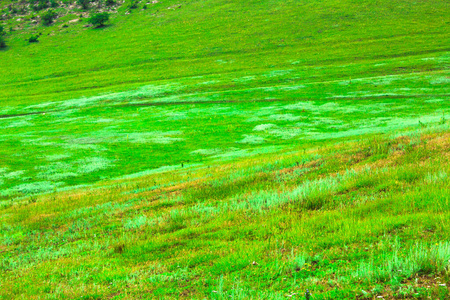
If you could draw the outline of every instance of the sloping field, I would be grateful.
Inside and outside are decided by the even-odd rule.
[[[224,157],[263,151],[276,151],[312,141],[347,137],[369,133],[386,132],[412,125],[449,118],[448,39],[443,25],[432,30],[424,23],[429,16],[412,21],[401,7],[392,8],[388,15],[396,25],[375,27],[364,22],[379,22],[366,12],[385,8],[374,6],[369,8],[337,6],[332,17],[324,18],[323,11],[331,2],[320,5],[275,3],[264,5],[253,3],[245,9],[236,4],[235,10],[240,12],[240,18],[230,23],[226,18],[236,18],[235,14],[215,2],[208,3],[201,15],[197,12],[199,3],[188,3],[175,11],[165,8],[164,13],[156,13],[158,6],[128,15],[115,14],[111,26],[99,29],[86,29],[76,22],[64,27],[57,24],[50,27],[38,27],[33,30],[44,32],[38,44],[24,44],[23,39],[29,31],[14,31],[8,39],[10,46],[3,52],[0,97],[0,140],[6,146],[1,148],[0,177],[3,184],[0,199],[5,200],[26,195],[87,184],[100,180],[186,164],[202,164]],[[422,2],[423,15],[427,10],[440,22],[445,22],[443,7]],[[294,12],[305,17],[292,23]],[[354,16],[337,18],[345,12]],[[244,21],[252,25],[245,31]],[[214,41],[216,48],[205,47]],[[419,13],[413,5],[410,13]],[[286,38],[278,38],[281,29]],[[256,49],[249,42],[260,44]]]
[[[89,189],[58,193],[28,199],[2,209],[2,297],[48,298],[123,299],[149,298],[228,299],[284,299],[291,296],[301,300],[307,287],[316,299],[371,299],[379,295],[389,298],[448,299],[450,244],[449,144],[448,123],[384,138],[364,138],[356,142],[334,142],[281,154],[261,154],[218,164],[208,168],[177,170],[102,183]]]
[[[382,296],[386,299],[450,299],[449,178],[450,61],[449,8],[448,1],[218,1],[159,1],[127,9],[132,2],[118,3],[106,28],[85,27],[87,11],[64,1],[71,9],[55,8],[59,18],[50,26],[35,25],[32,14],[1,18],[8,47],[0,51],[0,287],[0,298],[147,299],[304,299],[307,288],[315,299],[371,299]],[[18,1],[5,1],[0,6],[7,13]],[[39,43],[27,43],[30,36],[40,33]]]

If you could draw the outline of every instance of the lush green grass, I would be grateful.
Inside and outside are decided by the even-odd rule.
[[[0,148],[0,154],[8,159],[0,163],[1,199],[8,200],[30,194],[52,191],[57,188],[89,184],[105,178],[117,178],[125,175],[145,173],[166,166],[177,168],[194,164],[208,165],[217,160],[228,160],[261,152],[272,152],[287,148],[305,147],[308,143],[323,143],[332,138],[347,139],[358,135],[379,132],[390,132],[406,126],[442,122],[450,118],[450,112],[446,101],[436,101],[436,97],[360,100],[342,100],[338,102],[322,101],[300,102],[296,101],[213,104],[195,104],[154,106],[146,107],[100,105],[98,98],[63,102],[56,108],[57,112],[19,117],[0,119],[0,140],[5,147]]]
[[[82,11],[76,7],[66,15],[63,8],[56,9],[60,17],[53,26],[32,25],[31,15],[1,21],[5,28],[16,28],[5,36],[8,46],[0,55],[0,298],[119,298],[302,299],[307,287],[316,299],[395,298],[448,299],[450,247],[449,200],[449,127],[450,111],[448,5],[445,1],[247,1],[235,2],[215,0],[180,2],[168,0],[126,13],[128,1],[113,14],[110,25],[101,29],[86,28],[84,19],[74,22]],[[42,32],[39,44],[28,44],[29,35]]]
[[[166,298],[258,298],[279,299],[298,292],[297,299],[308,288],[316,299],[371,298],[375,295],[440,299],[448,299],[450,247],[449,243],[450,221],[449,206],[449,133],[425,134],[449,129],[446,124],[398,137],[376,136],[353,142],[329,143],[325,146],[275,155],[267,154],[216,165],[212,168],[188,169],[105,183],[92,189],[53,194],[21,201],[2,210],[2,291],[4,298],[43,295],[48,298],[72,297],[133,298],[139,297]]]
[[[69,14],[50,27],[37,26],[12,32],[8,37],[9,49],[1,52],[0,75],[0,115],[36,114],[0,120],[1,148],[0,172],[1,199],[5,200],[29,194],[91,183],[103,179],[149,171],[161,167],[205,163],[215,160],[294,147],[313,141],[348,137],[367,133],[384,132],[419,123],[448,119],[448,40],[444,25],[448,20],[445,3],[437,1],[412,4],[406,1],[396,1],[379,5],[375,2],[329,1],[322,3],[273,1],[230,4],[216,0],[184,3],[180,8],[172,9],[175,2],[166,1],[152,5],[145,11],[135,10],[128,16],[122,8],[114,15],[110,26],[99,30],[82,27],[84,22],[66,23],[78,16]],[[38,31],[43,33],[38,44],[26,44],[27,35]],[[137,106],[155,103],[181,105],[153,106]],[[5,25],[17,25],[16,19],[9,19]]]
[[[99,30],[83,28],[83,23],[71,23],[68,28],[60,28],[65,19],[50,27],[39,26],[13,32],[8,38],[10,49],[1,53],[0,70],[8,70],[0,74],[1,93],[0,98],[2,105],[17,107],[20,103],[29,104],[72,98],[83,95],[89,96],[108,91],[126,91],[133,87],[165,79],[177,81],[187,77],[208,75],[220,77],[229,74],[239,78],[272,71],[293,70],[291,76],[274,79],[278,83],[321,81],[414,72],[443,70],[442,55],[448,52],[448,35],[446,29],[448,7],[445,1],[423,1],[415,3],[403,0],[378,3],[378,1],[251,1],[232,3],[225,1],[212,0],[208,1],[189,1],[177,9],[166,9],[179,2],[163,1],[144,11],[138,10],[129,15],[115,14],[110,27]],[[43,33],[40,43],[27,45],[26,41],[32,31]],[[415,62],[415,57],[436,59]],[[399,58],[394,64],[385,62],[391,58]],[[223,88],[230,89],[229,84],[224,84]]]

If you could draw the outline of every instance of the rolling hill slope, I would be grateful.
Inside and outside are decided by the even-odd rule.
[[[37,12],[30,7],[38,2],[2,1],[0,8],[7,47],[0,50],[0,225],[0,298],[143,299],[304,299],[307,288],[315,299],[447,299],[450,295],[449,176],[450,62],[449,1],[328,0],[324,1],[163,1],[119,2],[109,7],[103,2],[92,2],[87,10],[68,0]],[[88,16],[107,10],[111,20],[102,28],[88,27]],[[49,27],[41,25],[40,16],[50,9],[59,15]],[[39,43],[27,42],[32,35],[38,35]]]

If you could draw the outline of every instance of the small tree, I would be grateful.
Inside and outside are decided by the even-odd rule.
[[[109,20],[109,14],[106,12],[102,13],[99,13],[94,15],[89,18],[88,22],[97,28],[102,27],[106,24],[105,23]]]
[[[38,11],[45,9],[49,7],[48,1],[46,0],[39,0],[38,5],[36,8],[37,12]]]
[[[49,10],[50,11],[45,12],[41,17],[42,24],[46,26],[50,25],[56,17],[57,15],[57,13],[53,11]]]
[[[77,4],[79,5],[85,10],[89,8],[89,2],[90,4],[91,0],[77,0]]]
[[[3,26],[0,25],[0,49],[2,48],[6,48],[6,44],[5,39],[3,36],[6,34],[4,30],[3,31]]]
[[[105,5],[108,6],[112,6],[116,4],[115,0],[105,0]]]
[[[3,27],[0,24],[0,48],[4,48],[6,47],[6,43],[4,39],[4,35],[6,34]]]

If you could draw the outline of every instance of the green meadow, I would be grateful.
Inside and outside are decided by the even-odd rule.
[[[0,273],[0,299],[450,299],[450,64],[449,5],[444,1],[241,1],[119,1],[110,9],[102,2],[93,2],[86,11],[72,1],[62,1],[53,9],[59,17],[48,27],[36,22],[44,11],[24,11],[25,2],[8,0],[0,4],[0,23],[5,29],[6,48],[0,50]],[[87,27],[87,17],[100,10],[110,11],[110,21],[102,28]],[[39,43],[28,43],[31,35],[39,35]]]

